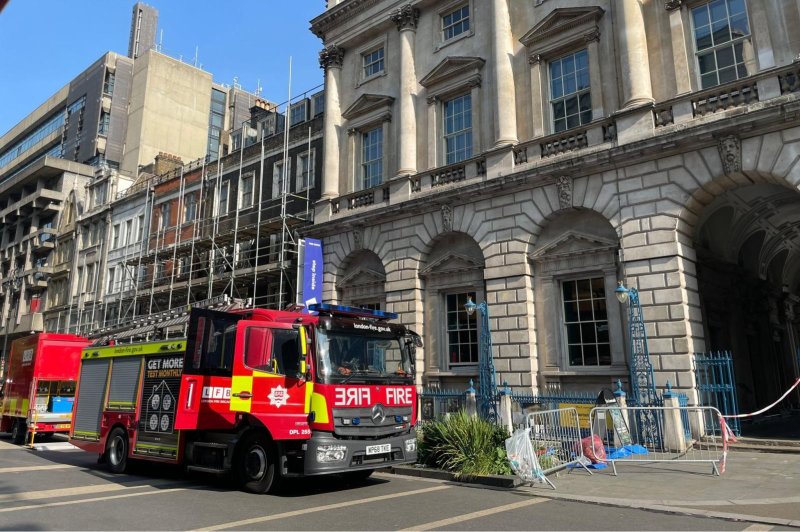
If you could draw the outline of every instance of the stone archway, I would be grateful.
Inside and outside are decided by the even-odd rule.
[[[466,389],[469,379],[478,379],[478,327],[477,316],[468,317],[463,307],[468,296],[479,302],[487,298],[484,277],[485,259],[483,250],[472,236],[458,231],[449,231],[440,234],[429,243],[420,263],[419,275],[423,285],[423,305],[425,320],[424,340],[426,347],[426,356],[423,381],[427,384],[449,388]]]
[[[559,388],[568,391],[591,391],[612,387],[617,378],[627,382],[629,376],[622,309],[614,294],[619,274],[617,255],[619,241],[616,230],[607,218],[593,209],[577,208],[559,211],[548,218],[541,232],[532,243],[528,257],[533,267],[538,368],[537,382],[540,389]]]
[[[795,308],[800,299],[800,193],[782,184],[762,182],[725,189],[706,205],[699,214],[692,236],[697,256],[697,278],[707,351],[730,350],[733,356],[740,411],[752,411],[769,404],[791,385],[798,374],[797,348],[800,344],[799,329]]]
[[[354,252],[347,257],[338,273],[336,287],[338,294],[337,300],[345,304],[374,309],[386,310],[386,293],[385,289],[386,275],[384,266],[380,258],[372,251],[363,249]]]

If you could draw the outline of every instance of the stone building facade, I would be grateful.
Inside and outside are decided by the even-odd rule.
[[[45,330],[87,335],[102,325],[106,308],[104,300],[108,282],[106,272],[109,249],[120,239],[119,227],[111,223],[112,218],[111,201],[118,194],[130,186],[131,180],[114,169],[105,166],[93,168],[92,177],[73,187],[66,199],[66,215],[61,218],[55,237],[54,261],[48,281],[47,299],[42,305]]]
[[[326,82],[323,186],[312,235],[322,237],[325,254],[325,300],[374,305],[399,313],[402,321],[425,336],[418,362],[420,385],[461,386],[477,375],[478,324],[462,310],[467,297],[488,303],[497,380],[530,392],[550,386],[595,391],[629,375],[628,315],[613,295],[619,280],[640,292],[657,386],[673,385],[696,399],[693,353],[725,349],[733,353],[741,409],[764,405],[798,375],[796,306],[800,292],[800,62],[800,34],[789,29],[800,24],[799,3],[750,0],[546,0],[535,2],[500,0],[333,0],[311,25],[324,44],[320,57]]]

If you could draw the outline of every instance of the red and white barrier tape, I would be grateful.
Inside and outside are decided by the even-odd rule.
[[[728,419],[743,418],[755,416],[763,413],[769,410],[778,404],[791,392],[800,384],[800,377],[795,382],[782,396],[769,406],[765,407],[758,411],[751,413],[746,414],[730,415],[724,415],[723,417]]]
[[[727,424],[723,416],[720,415],[719,420],[721,432],[722,433],[723,449],[722,457],[720,461],[720,475],[725,474],[728,450],[728,444],[737,442],[735,436],[730,428]]]

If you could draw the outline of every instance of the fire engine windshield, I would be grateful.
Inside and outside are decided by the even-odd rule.
[[[413,383],[410,347],[405,345],[400,337],[365,334],[356,334],[352,332],[317,331],[317,364],[319,381],[327,383],[382,383],[391,382]]]

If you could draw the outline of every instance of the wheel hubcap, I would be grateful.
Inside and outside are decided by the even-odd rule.
[[[267,459],[265,450],[259,446],[251,448],[245,459],[245,470],[248,477],[254,480],[260,480],[264,475],[267,468]]]

